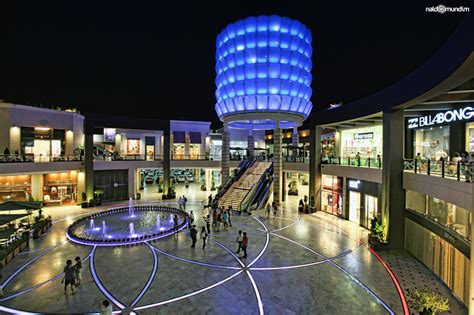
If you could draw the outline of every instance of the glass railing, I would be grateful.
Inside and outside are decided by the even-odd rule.
[[[347,166],[356,167],[373,168],[377,168],[381,169],[383,165],[382,164],[382,157],[370,158],[345,157],[326,157],[321,160],[321,164],[329,164]]]
[[[81,155],[46,155],[38,154],[40,155],[30,154],[4,154],[0,156],[0,163],[33,163],[62,162],[67,162],[82,161],[84,157]]]
[[[472,176],[470,168],[471,168],[470,163],[461,163],[461,161],[446,161],[442,160],[418,159],[404,159],[404,171],[410,171],[416,173],[427,175],[439,176],[443,178],[451,178],[460,181],[463,177],[466,181],[470,181]]]
[[[283,160],[284,162],[295,163],[309,163],[309,156],[305,156],[289,155],[285,155],[283,156]]]

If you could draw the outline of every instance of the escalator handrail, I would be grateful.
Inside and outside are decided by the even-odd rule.
[[[246,169],[252,165],[253,165],[254,161],[248,160],[244,160],[240,163],[238,171],[235,177],[231,176],[227,179],[225,183],[224,183],[216,196],[217,200],[218,199],[224,195],[226,191],[230,188],[235,181],[239,179],[241,175],[245,172]],[[249,165],[250,161],[252,163]]]
[[[265,183],[269,176],[267,175],[269,172],[273,173],[273,162],[269,167],[262,175],[258,182],[249,190],[243,199],[239,206],[239,211],[246,210],[254,203],[254,200],[256,196],[260,190],[263,184]],[[243,204],[247,204],[243,207],[242,206]],[[250,197],[250,201],[245,201],[249,199]]]
[[[260,206],[261,200],[260,202],[259,201],[263,190],[264,193],[269,187],[271,182],[273,182],[273,162],[270,167],[267,169],[266,173],[268,173],[268,176],[265,176],[265,180],[263,182],[261,186],[257,192],[252,199],[248,207],[249,207],[256,203],[256,202],[259,202],[259,204],[258,207]]]

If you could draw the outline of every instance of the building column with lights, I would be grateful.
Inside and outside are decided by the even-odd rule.
[[[273,169],[274,174],[273,191],[274,196],[273,199],[279,206],[282,201],[282,132],[280,124],[280,120],[275,120],[274,139],[273,138],[274,143]]]
[[[321,127],[317,126],[310,129],[310,148],[309,159],[310,157],[309,166],[309,198],[310,206],[314,207],[315,211],[321,210],[321,184],[322,186],[321,177]]]
[[[228,125],[225,121],[224,124],[222,135],[222,148],[221,169],[221,184],[224,184],[227,179],[229,178],[230,172],[230,136],[228,128]]]
[[[170,183],[170,171],[171,149],[171,142],[170,131],[170,127],[168,124],[168,127],[163,132],[163,153],[162,151],[163,159],[163,195],[167,195],[169,193]]]
[[[249,130],[247,147],[248,153],[248,159],[251,159],[255,157],[255,142],[252,129]]]

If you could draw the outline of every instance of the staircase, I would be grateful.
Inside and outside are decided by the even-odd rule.
[[[261,177],[270,166],[272,162],[257,161],[249,168],[245,172],[227,191],[224,195],[220,198],[218,203],[219,207],[223,207],[227,208],[230,206],[237,211],[239,209],[241,203],[252,188],[259,180]]]

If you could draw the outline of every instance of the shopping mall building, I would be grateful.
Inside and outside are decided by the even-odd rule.
[[[259,170],[273,175],[271,185],[254,193],[261,207],[272,195],[274,201],[283,202],[292,196],[297,196],[297,201],[307,195],[310,202],[309,212],[322,211],[369,229],[374,217],[383,223],[390,248],[404,248],[441,278],[459,299],[468,305],[474,292],[474,273],[470,264],[474,185],[466,182],[466,168],[460,161],[461,154],[474,152],[474,42],[465,40],[474,27],[472,20],[466,19],[443,47],[418,69],[398,82],[370,96],[352,103],[314,113],[309,129],[300,126],[313,106],[300,100],[294,112],[271,111],[271,98],[265,111],[266,117],[259,112],[251,128],[243,128],[242,121],[248,122],[247,112],[250,101],[228,113],[228,101],[222,93],[223,110],[219,107],[217,112],[224,124],[223,128],[212,130],[210,122],[119,117],[110,115],[82,114],[73,110],[55,110],[0,102],[0,180],[0,200],[42,200],[46,206],[79,204],[86,206],[99,195],[102,202],[144,198],[152,186],[156,198],[169,195],[172,185],[195,183],[203,190],[215,194],[215,187],[224,186],[232,173]],[[241,162],[258,157],[273,158],[274,165],[246,166]],[[305,101],[311,96],[309,92],[301,96]],[[311,48],[300,54],[311,56]],[[251,185],[260,185],[260,176]]]

